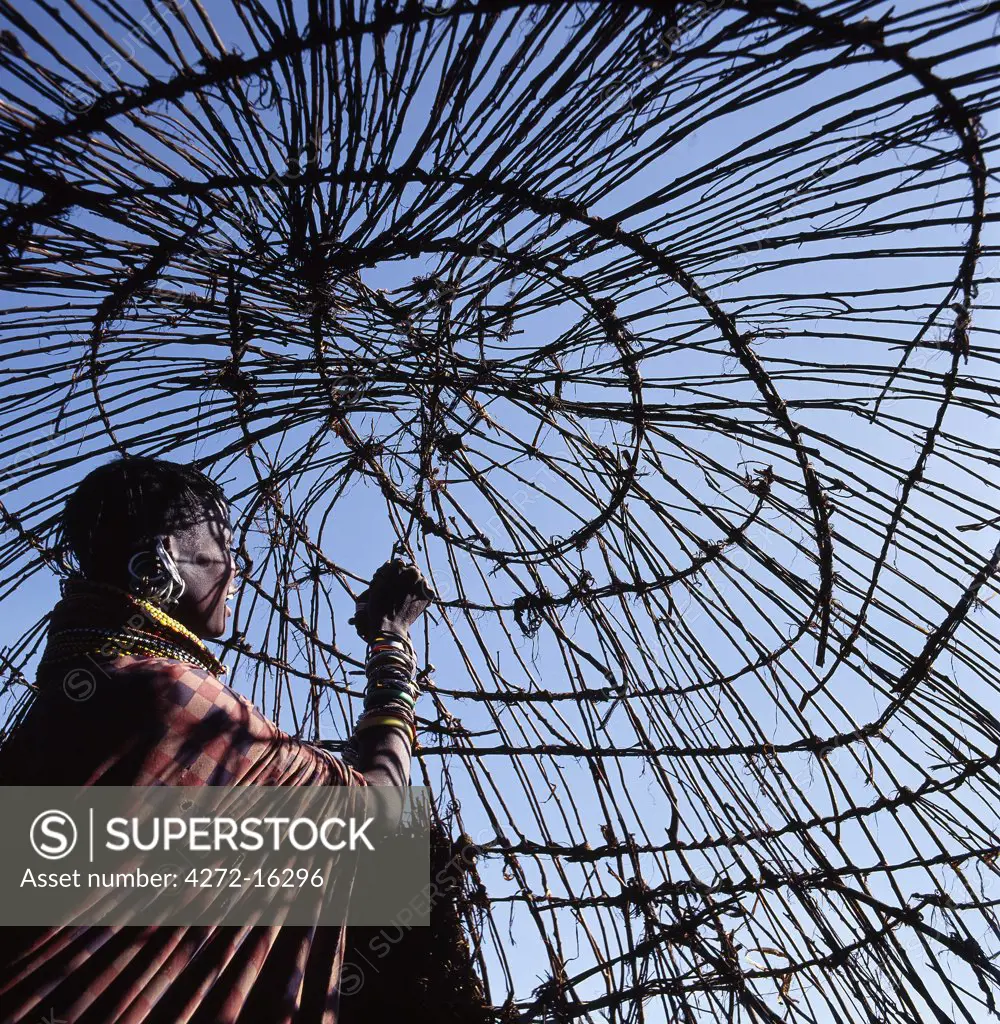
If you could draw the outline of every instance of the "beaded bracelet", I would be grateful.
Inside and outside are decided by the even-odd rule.
[[[414,671],[416,665],[415,656],[405,658],[395,652],[388,653],[376,652],[366,658],[366,669],[373,670],[394,669],[406,672]]]
[[[416,666],[414,662],[404,663],[397,661],[378,661],[368,660],[365,666],[366,673],[370,675],[395,675],[409,678],[414,675]]]
[[[365,694],[373,696],[385,691],[400,691],[406,693],[415,699],[421,692],[413,679],[409,678],[404,680],[375,678],[369,681],[365,689]]]
[[[401,718],[386,716],[372,716],[371,718],[365,719],[359,719],[355,726],[355,734],[367,728],[378,726],[386,726],[397,727],[403,729],[408,733],[411,746],[411,750],[416,738],[416,732],[413,726]]]
[[[412,693],[396,689],[387,688],[366,695],[364,701],[363,706],[365,710],[374,707],[380,706],[388,701],[398,700],[413,708],[416,704],[416,698]]]
[[[357,721],[374,716],[387,714],[396,717],[401,717],[415,725],[415,709],[399,701],[391,700],[364,710],[358,717]]]
[[[408,732],[412,747],[416,740],[415,705],[420,689],[415,680],[417,661],[410,637],[390,630],[381,630],[368,643],[364,670],[368,679],[364,694],[364,708],[355,725],[355,733],[376,725],[389,725],[401,728]]]
[[[416,701],[411,695],[401,691],[394,691],[390,690],[366,697],[363,706],[365,712],[379,709],[389,703],[398,703],[411,710],[415,709]]]
[[[409,690],[402,690],[394,686],[380,686],[372,692],[365,691],[364,698],[364,707],[367,708],[382,705],[388,700],[401,700],[412,709],[417,705],[417,694]]]
[[[407,676],[380,674],[373,674],[368,677],[365,691],[373,693],[379,690],[390,689],[398,689],[413,693],[415,697],[419,692],[419,688],[415,682],[414,675]]]
[[[369,679],[394,679],[412,680],[415,675],[415,666],[408,668],[397,666],[384,665],[380,666],[374,665],[366,665],[366,673]]]
[[[416,658],[409,638],[391,631],[382,631],[369,642],[365,668],[368,681],[365,691],[364,702],[365,710],[376,709],[390,700],[398,700],[406,704],[415,703],[420,691],[415,681],[416,669]]]
[[[409,658],[414,657],[414,652],[412,642],[405,640],[399,640],[381,636],[367,643],[368,651],[370,655],[379,654],[386,652],[393,652]]]
[[[367,646],[369,656],[380,655],[386,653],[396,653],[403,657],[410,658],[415,657],[412,642],[402,641],[381,637],[370,642]]]
[[[368,644],[367,657],[369,658],[390,655],[395,655],[406,660],[413,660],[416,656],[411,642],[391,639],[385,637],[381,637],[372,641]]]
[[[358,717],[355,728],[367,721],[387,716],[404,720],[415,732],[416,726],[415,710],[397,702],[387,702],[384,704],[365,709]]]
[[[377,661],[369,659],[366,663],[365,667],[366,673],[373,674],[392,673],[406,675],[408,676],[414,674],[416,667],[415,662],[386,661],[388,660]]]
[[[404,717],[413,724],[415,723],[415,709],[395,700],[390,700],[371,707],[365,708],[358,717],[357,721],[388,713],[397,717]]]
[[[366,672],[396,671],[406,673],[414,673],[416,666],[416,657],[412,654],[405,656],[396,651],[376,651],[366,656]]]
[[[391,671],[369,671],[368,676],[370,683],[396,681],[400,681],[408,685],[413,682],[415,675],[413,672],[404,673],[397,670]]]
[[[381,724],[400,723],[410,733],[411,753],[416,747],[416,721],[411,709],[390,704],[386,704],[375,713],[375,709],[365,711],[359,716],[353,733],[343,745],[341,755],[342,759],[348,766],[356,769],[360,767],[360,753],[357,743],[357,733],[367,727]],[[383,723],[382,719],[389,719]]]
[[[376,660],[387,657],[395,657],[408,662],[414,661],[416,656],[412,646],[398,641],[391,641],[383,639],[369,643],[366,654],[366,660]]]

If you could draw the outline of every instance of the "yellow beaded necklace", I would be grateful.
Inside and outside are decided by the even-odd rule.
[[[197,663],[217,676],[223,675],[227,669],[209,650],[199,637],[171,615],[150,601],[115,586],[96,581],[72,577],[62,581],[63,599],[54,610],[43,661],[63,660],[83,656],[102,656],[131,655],[149,657],[165,657]],[[141,615],[140,624],[134,622]]]

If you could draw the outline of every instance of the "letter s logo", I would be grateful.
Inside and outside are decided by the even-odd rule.
[[[67,813],[60,810],[52,809],[41,813],[34,820],[30,829],[30,842],[37,855],[49,860],[61,859],[69,854],[75,848],[78,837],[77,829],[73,820]]]

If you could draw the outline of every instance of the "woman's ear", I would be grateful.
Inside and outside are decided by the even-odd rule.
[[[155,538],[149,545],[131,554],[128,561],[129,590],[141,598],[153,601],[166,609],[177,603],[185,589],[185,582],[177,566],[169,546],[170,537],[162,536]]]
[[[172,586],[165,600],[171,605],[176,604],[183,594],[186,588],[186,584],[175,560],[176,542],[171,533],[156,538],[155,549],[157,557],[170,579]]]

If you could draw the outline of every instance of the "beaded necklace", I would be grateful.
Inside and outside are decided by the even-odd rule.
[[[112,657],[123,655],[146,657],[163,657],[195,663],[217,676],[223,675],[227,670],[196,634],[155,604],[112,585],[70,576],[61,582],[62,598],[53,609],[42,663],[90,657]]]

